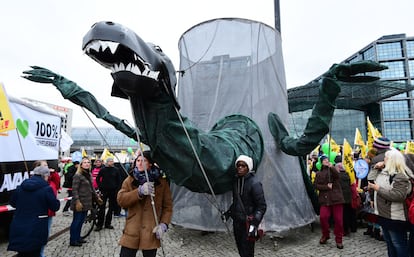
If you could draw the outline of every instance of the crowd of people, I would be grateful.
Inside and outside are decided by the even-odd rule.
[[[318,195],[320,210],[320,219],[322,235],[319,244],[326,244],[330,237],[330,227],[334,227],[334,235],[337,248],[343,249],[342,238],[350,233],[356,232],[358,224],[365,224],[367,229],[363,234],[385,242],[387,246],[388,256],[393,256],[403,257],[414,256],[414,220],[408,218],[414,214],[414,201],[410,204],[407,199],[412,191],[414,176],[414,155],[401,153],[401,151],[391,147],[391,141],[384,137],[374,139],[373,146],[364,157],[369,169],[365,178],[357,178],[354,172],[350,174],[346,172],[342,163],[341,152],[332,163],[326,153],[311,153],[310,170],[310,175]],[[354,157],[355,161],[363,157],[357,153]],[[354,183],[350,183],[352,175]]]
[[[74,161],[61,166],[61,176],[55,169],[49,168],[46,161],[36,161],[33,166],[32,176],[21,184],[13,195],[10,204],[16,208],[11,226],[11,230],[8,250],[17,252],[19,256],[44,256],[43,250],[47,242],[53,217],[60,206],[60,202],[57,198],[57,192],[61,189],[60,177],[64,177],[63,188],[66,188],[70,201],[67,201],[63,209],[63,215],[72,215],[69,245],[73,247],[80,247],[87,242],[81,238],[81,230],[88,211],[92,209],[94,204],[99,204],[96,232],[104,229],[113,229],[111,222],[113,215],[119,215],[121,209],[125,210],[127,217],[122,235],[119,241],[121,247],[120,256],[125,257],[136,256],[139,250],[144,257],[156,256],[157,250],[161,246],[163,236],[167,231],[171,221],[173,210],[173,202],[168,180],[166,176],[153,160],[149,151],[139,152],[127,173],[115,167],[113,158],[108,158],[104,161],[98,158],[92,165],[90,158],[85,157],[78,161]],[[240,256],[254,256],[255,242],[263,235],[259,226],[266,211],[266,203],[261,182],[255,177],[254,166],[252,158],[241,154],[234,164],[234,178],[233,202],[227,212],[223,212],[222,216],[224,223],[232,217],[234,234]]]
[[[322,233],[319,243],[324,245],[331,238],[330,231],[332,226],[335,243],[338,249],[344,249],[343,237],[356,232],[358,226],[362,223],[366,224],[367,230],[363,233],[386,243],[389,256],[414,256],[414,225],[409,222],[409,211],[405,202],[407,195],[412,189],[410,179],[414,179],[414,155],[405,155],[398,150],[391,148],[388,138],[377,138],[365,159],[371,167],[365,178],[357,178],[345,171],[340,154],[333,161],[323,153],[312,153],[312,160],[310,164],[311,176],[319,201],[319,215]],[[69,246],[80,247],[87,242],[79,235],[88,210],[92,209],[94,204],[99,205],[96,232],[104,229],[114,229],[111,223],[113,215],[120,216],[120,212],[123,208],[127,217],[120,241],[120,256],[125,257],[136,256],[139,250],[144,257],[155,256],[162,243],[163,236],[167,232],[172,218],[173,208],[172,196],[166,176],[153,160],[149,151],[139,152],[128,172],[114,166],[114,158],[98,159],[92,164],[90,159],[85,157],[62,168],[62,175],[65,179],[63,185],[71,199],[63,208],[63,213],[72,215]],[[46,161],[38,161],[34,163],[31,177],[23,182],[13,194],[10,203],[16,209],[12,223],[8,250],[18,252],[18,256],[44,256],[43,251],[49,234],[53,216],[61,205],[56,196],[60,186],[60,173],[49,167]],[[239,256],[254,256],[255,243],[261,236],[260,224],[266,212],[266,201],[261,182],[255,176],[253,159],[249,156],[240,155],[234,164],[233,202],[227,211],[222,213],[223,223],[231,218],[233,222],[233,231]],[[362,158],[355,154],[355,159]],[[39,204],[27,204],[35,202]]]

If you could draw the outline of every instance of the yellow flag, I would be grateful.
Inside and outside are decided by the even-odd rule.
[[[377,138],[382,137],[382,135],[378,129],[376,128],[375,127],[375,132],[374,137]]]
[[[376,129],[375,128],[369,119],[369,117],[367,117],[367,145],[368,149],[371,149],[373,146],[374,139],[377,137],[375,137],[376,133]]]
[[[363,138],[358,128],[356,128],[354,141],[354,145],[359,145],[357,146],[365,145]]]
[[[346,141],[348,140],[344,139],[343,148],[343,150],[342,163],[345,170],[348,174],[350,178],[350,182],[351,184],[355,183],[355,178],[354,167],[352,150],[351,145]]]
[[[361,157],[364,158],[366,157],[367,152],[367,148],[364,141],[362,136],[358,128],[356,128],[354,142],[354,147],[357,146],[359,146],[361,150]]]
[[[82,157],[87,157],[88,155],[84,148],[82,148]]]
[[[414,154],[414,142],[410,141],[407,141],[405,151],[406,154]]]
[[[4,135],[3,131],[4,132],[15,129],[15,125],[9,105],[8,99],[3,85],[4,84],[0,83],[0,134]]]
[[[330,143],[330,147],[331,151],[338,153],[340,152],[340,148],[338,144],[334,141],[335,140],[331,138],[329,134],[327,136],[327,143],[331,142]]]
[[[104,148],[104,150],[102,154],[101,155],[101,160],[105,161],[107,158],[112,157],[113,159],[114,155],[106,148]]]

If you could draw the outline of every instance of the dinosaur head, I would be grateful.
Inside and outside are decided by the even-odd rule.
[[[175,69],[170,59],[162,51],[160,47],[150,43],[146,43],[137,35],[131,30],[123,25],[108,21],[103,21],[94,24],[84,37],[82,47],[85,53],[94,60],[106,68],[110,69],[114,81],[112,91],[112,95],[117,97],[128,98],[137,96],[144,97],[151,97],[156,96],[161,93],[168,93],[178,107],[174,94],[176,83]]]

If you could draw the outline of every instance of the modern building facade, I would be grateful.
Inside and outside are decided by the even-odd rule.
[[[387,137],[396,142],[403,142],[412,139],[414,134],[413,117],[414,117],[413,106],[414,95],[411,84],[414,79],[414,37],[408,37],[404,34],[397,34],[384,36],[374,41],[355,53],[341,63],[352,63],[363,60],[372,60],[388,66],[388,69],[380,72],[375,72],[366,75],[379,76],[381,81],[372,88],[365,85],[357,86],[360,88],[348,94],[341,95],[346,98],[349,103],[347,106],[338,106],[338,108],[344,108],[335,111],[331,129],[332,137],[339,139],[346,138],[349,142],[353,142],[356,127],[362,132],[366,130],[366,117],[367,115],[377,128]],[[291,110],[291,118],[289,122],[289,128],[292,135],[299,134],[303,131],[306,120],[310,115],[310,111],[303,108],[298,111],[292,106]],[[320,82],[321,76],[314,80],[305,86],[288,90],[289,106],[294,104],[295,91],[302,89],[302,91],[310,90],[311,87],[319,86],[316,82]],[[306,95],[302,92],[301,97],[301,101],[307,101]],[[356,103],[361,100],[365,99],[365,104]],[[312,103],[310,103],[307,109],[311,109]],[[315,101],[315,98],[309,101]],[[359,89],[360,93],[356,93]],[[365,139],[367,135],[363,135]]]
[[[360,60],[374,60],[389,67],[389,69],[379,72],[380,80],[412,84],[414,77],[414,37],[408,37],[404,34],[390,35],[384,36],[373,42],[353,55],[345,61],[351,63]],[[414,101],[413,90],[396,95],[381,102],[381,128],[384,135],[395,141],[404,141],[413,139],[413,99]]]

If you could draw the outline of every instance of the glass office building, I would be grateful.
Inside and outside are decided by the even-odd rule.
[[[84,148],[88,155],[92,156],[96,153],[102,153],[105,148],[114,152],[127,151],[128,147],[130,147],[136,150],[138,147],[138,145],[135,141],[113,127],[101,127],[97,129],[94,127],[73,127],[71,136],[74,142],[71,147],[71,152],[76,151],[80,151],[80,149]]]
[[[361,97],[367,97],[366,102],[369,106],[358,105],[356,107],[351,104],[343,109],[337,109],[334,114],[331,131],[332,137],[340,139],[345,138],[350,142],[354,142],[355,128],[359,128],[366,140],[366,116],[370,117],[370,119],[381,132],[385,136],[396,142],[403,142],[412,139],[414,131],[413,122],[413,103],[414,97],[411,84],[414,77],[414,37],[408,37],[404,34],[398,34],[384,36],[374,41],[345,60],[341,63],[351,63],[363,60],[372,60],[388,66],[388,69],[380,72],[374,72],[368,75],[379,76],[381,80],[377,85],[376,92],[368,90],[363,93]],[[306,119],[310,114],[310,110],[301,109],[297,111],[290,107],[291,118],[289,122],[289,128],[292,135],[299,135],[303,130],[306,123]],[[293,104],[293,94],[298,88],[288,90],[289,105]],[[354,94],[346,95],[351,103],[361,95]],[[300,88],[306,87],[321,80],[321,76],[308,84]],[[385,92],[391,87],[397,88],[400,83],[400,91],[396,90]],[[306,96],[302,92],[302,97]],[[376,93],[377,97],[373,97]],[[307,108],[311,108],[310,104]]]

